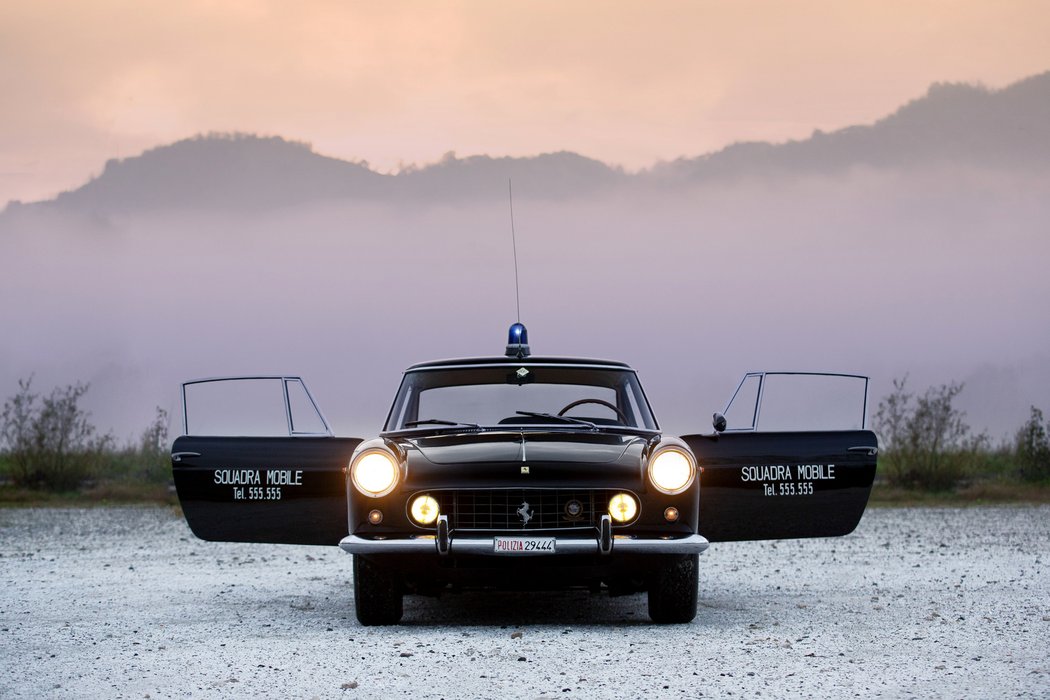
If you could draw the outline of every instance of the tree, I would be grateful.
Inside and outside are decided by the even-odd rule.
[[[112,442],[110,435],[99,436],[89,419],[90,415],[79,406],[80,400],[88,390],[89,384],[78,383],[61,388],[57,387],[47,396],[42,398],[31,391],[32,378],[19,381],[19,391],[5,403],[0,419],[0,431],[13,468],[12,477],[17,484],[33,488],[39,487],[60,491],[74,488],[95,469],[103,452]]]
[[[4,448],[12,468],[11,476],[14,482],[21,485],[35,482],[39,480],[34,473],[33,458],[34,429],[33,425],[37,411],[36,402],[39,397],[30,391],[32,376],[25,380],[20,379],[18,383],[19,391],[5,403],[0,418],[0,443]]]
[[[140,438],[138,450],[138,457],[140,461],[140,471],[139,476],[147,481],[167,481],[171,476],[171,467],[168,441],[169,435],[169,417],[167,411],[158,406],[155,410],[155,416],[153,421],[143,432]]]
[[[906,377],[893,382],[894,391],[881,401],[875,415],[875,426],[883,440],[885,473],[890,482],[896,485],[938,489],[951,488],[963,477],[979,449],[986,441],[984,434],[972,436],[963,412],[954,407],[953,402],[965,386],[961,383],[952,383],[928,388],[922,396],[916,396],[906,391]]]
[[[1015,448],[1016,456],[1022,478],[1032,481],[1050,478],[1050,423],[1044,424],[1044,417],[1042,411],[1032,405],[1029,419],[1018,431],[1015,438]]]

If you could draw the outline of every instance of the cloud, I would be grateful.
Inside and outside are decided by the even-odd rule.
[[[168,3],[78,2],[38,3],[16,0],[0,7],[0,89],[9,108],[0,112],[0,177],[31,167],[39,172],[32,187],[15,177],[0,179],[0,198],[35,199],[68,185],[68,172],[92,173],[107,159],[197,133],[231,130],[283,135],[307,140],[333,156],[368,160],[383,169],[435,160],[446,151],[519,155],[567,149],[635,168],[666,158],[703,153],[742,138],[783,139],[875,119],[935,80],[979,80],[995,85],[1050,67],[1050,49],[1044,39],[1048,11],[1041,2],[929,4],[811,2],[787,6],[731,2],[611,3],[483,2],[381,4],[317,2]]]

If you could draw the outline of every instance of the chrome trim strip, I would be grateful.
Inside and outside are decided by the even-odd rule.
[[[633,538],[629,536],[615,535],[613,545],[613,553],[648,554],[701,554],[710,546],[708,540],[701,535],[695,534],[681,538],[657,539],[643,539]]]
[[[555,538],[555,551],[553,555],[540,552],[525,554],[497,554],[494,550],[494,538],[473,539],[454,538],[451,544],[451,554],[458,554],[509,557],[520,556],[524,557],[529,556],[583,555],[597,553],[598,545],[596,539],[575,539]]]
[[[606,555],[612,552],[613,546],[612,522],[610,514],[603,514],[600,519],[599,524],[599,534],[598,547],[601,554]]]
[[[393,553],[410,554],[437,554],[436,538],[432,536],[419,537],[400,539],[385,539],[381,540],[361,537],[354,535],[349,535],[340,541],[339,546],[344,550],[353,554]]]
[[[436,541],[439,554],[446,555],[449,553],[451,540],[449,534],[448,515],[440,515],[438,519],[437,530],[437,536]]]
[[[612,553],[635,554],[700,554],[710,546],[708,540],[700,535],[694,534],[685,537],[675,538],[637,538],[617,534],[613,538]],[[401,539],[387,539],[379,540],[349,535],[338,544],[342,549],[352,554],[438,554],[436,539],[432,536]],[[494,551],[493,538],[459,538],[451,538],[449,545],[449,554],[499,556]],[[575,555],[598,554],[600,549],[597,539],[578,539],[556,538],[555,556],[560,554]],[[535,556],[551,556],[539,554]]]
[[[544,367],[560,367],[602,369],[614,371],[625,371],[637,374],[634,369],[626,366],[572,363],[537,363],[531,362],[517,363],[509,360],[503,364],[498,362],[471,364],[442,365],[405,369],[405,374],[417,372],[453,369],[500,367],[504,365],[511,366]]]

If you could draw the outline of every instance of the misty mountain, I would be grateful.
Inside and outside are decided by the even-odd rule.
[[[238,134],[210,134],[151,149],[136,157],[108,161],[100,175],[76,190],[60,193],[55,199],[33,205],[65,211],[98,214],[129,212],[194,210],[258,211],[335,200],[380,201],[492,197],[493,191],[504,192],[508,176],[532,196],[560,199],[604,188],[626,179],[622,171],[573,153],[559,152],[524,158],[477,156],[461,159],[450,153],[437,163],[421,168],[408,168],[396,175],[379,174],[362,164],[316,154],[309,145],[280,138]]]
[[[664,179],[703,178],[789,173],[794,174],[812,173],[827,174],[853,167],[915,167],[951,164],[1001,168],[1047,168],[1050,164],[1050,71],[1022,80],[998,91],[966,84],[935,83],[926,95],[907,104],[885,118],[867,126],[853,126],[827,133],[817,130],[806,140],[775,144],[752,142],[735,144],[713,154],[657,166],[653,171]]]
[[[808,139],[777,144],[762,142],[739,143],[697,158],[682,158],[633,174],[568,151],[522,158],[479,156],[460,158],[450,153],[439,162],[390,174],[377,173],[364,164],[318,155],[308,144],[244,134],[199,136],[149,150],[138,156],[107,162],[101,174],[76,190],[61,193],[56,199],[27,206],[96,214],[174,210],[260,211],[325,201],[415,202],[490,199],[512,177],[517,190],[537,198],[567,199],[628,186],[663,190],[700,181],[807,174],[831,175],[848,168],[918,168],[948,164],[1009,169],[1046,169],[1050,164],[1050,71],[997,90],[964,84],[934,84],[926,94],[871,125],[853,126],[827,133],[816,131]]]
[[[375,173],[365,165],[327,157],[313,152],[308,145],[278,138],[243,135],[210,135],[183,140],[147,151],[136,157],[108,160],[101,175],[75,190],[61,193],[52,203],[59,209],[104,212],[112,212],[173,209],[265,209],[299,203],[345,197],[350,193],[363,197],[375,197],[383,191],[385,176]]]

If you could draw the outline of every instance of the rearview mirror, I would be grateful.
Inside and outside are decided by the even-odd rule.
[[[722,432],[726,430],[727,424],[726,418],[720,413],[716,412],[713,415],[712,423],[714,428],[716,432]]]

